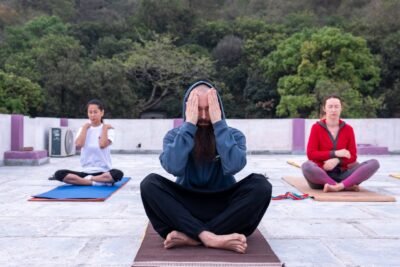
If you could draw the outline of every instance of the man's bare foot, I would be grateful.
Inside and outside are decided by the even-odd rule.
[[[164,248],[168,249],[171,248],[181,246],[196,246],[201,244],[200,242],[195,240],[191,238],[185,234],[181,232],[175,231],[171,231],[167,236],[164,242]]]
[[[359,185],[353,185],[353,186],[345,188],[344,190],[347,191],[352,191],[359,192],[360,190],[360,189]]]
[[[217,248],[222,249],[229,250],[240,253],[245,253],[245,252],[247,248],[247,240],[245,235],[241,234],[234,233],[226,235],[217,235],[211,232],[207,231],[204,231],[200,233],[199,237],[200,239],[206,247]]]
[[[323,190],[325,193],[330,192],[338,192],[344,190],[344,185],[341,183],[339,183],[334,185],[326,184],[325,183],[324,188]]]

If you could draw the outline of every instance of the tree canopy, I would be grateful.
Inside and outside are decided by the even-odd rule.
[[[301,117],[318,116],[320,103],[325,96],[335,93],[341,95],[347,104],[343,115],[354,117],[375,117],[377,108],[382,104],[380,100],[371,97],[380,80],[380,70],[376,61],[367,46],[365,40],[348,33],[343,33],[340,29],[327,27],[315,31],[307,29],[288,38],[279,45],[276,51],[272,52],[262,63],[265,69],[265,75],[277,83],[277,90],[281,97],[277,110],[277,115],[282,116]]]
[[[184,0],[162,1],[150,0],[62,0],[54,1],[48,0],[28,1],[8,0],[0,3],[0,56],[1,90],[0,113],[19,112],[33,116],[57,116],[84,117],[83,108],[90,98],[100,98],[106,104],[107,116],[115,118],[137,118],[148,112],[160,112],[169,117],[180,117],[183,92],[192,83],[199,79],[209,79],[221,91],[227,116],[237,118],[318,117],[320,100],[327,94],[334,93],[341,95],[345,104],[343,115],[347,117],[400,117],[400,45],[400,2],[395,0],[320,1],[312,0],[285,1],[265,0],[206,0],[202,1]],[[15,79],[15,91],[21,93],[21,97],[17,97],[8,89],[10,79]]]

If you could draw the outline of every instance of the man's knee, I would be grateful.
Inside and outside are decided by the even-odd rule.
[[[315,164],[311,161],[307,161],[305,162],[301,165],[301,169],[304,175],[305,174],[310,173],[312,169],[313,169]]]
[[[110,173],[110,174],[115,182],[117,182],[121,180],[124,174],[123,173],[123,172],[117,169],[113,169],[109,171]]]
[[[59,170],[54,173],[54,178],[57,180],[62,182],[67,174],[69,173],[68,170]]]
[[[144,193],[151,192],[155,185],[158,184],[161,176],[157,174],[153,173],[151,173],[148,175],[141,181],[140,186],[140,190],[142,194]]]
[[[368,160],[368,163],[374,171],[376,171],[380,168],[380,164],[378,160],[374,159],[370,159],[372,160]]]
[[[251,183],[252,191],[252,196],[253,194],[255,198],[262,196],[270,197],[272,194],[272,185],[264,175],[260,174],[252,174],[250,182]]]

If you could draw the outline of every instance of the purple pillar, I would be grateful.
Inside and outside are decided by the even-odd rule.
[[[181,126],[183,123],[183,119],[181,118],[177,119],[174,119],[173,124],[174,122],[173,127],[174,128]]]
[[[68,119],[66,118],[60,118],[60,126],[63,127],[68,127]]]
[[[24,115],[14,114],[12,115],[11,116],[11,151],[20,151],[22,150],[24,146],[23,142],[24,124]]]
[[[296,154],[297,153],[304,153],[305,151],[305,119],[304,119],[297,118],[292,120],[292,153]]]

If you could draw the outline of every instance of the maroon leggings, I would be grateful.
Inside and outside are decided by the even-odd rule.
[[[340,171],[340,169],[336,168],[332,171],[325,171],[315,163],[311,161],[308,161],[302,164],[301,168],[304,176],[312,189],[322,189],[325,183],[326,184],[334,185],[341,182],[347,188],[352,186],[357,185],[370,178],[379,168],[379,163],[376,159],[371,159],[366,161],[351,168],[345,171]]]

